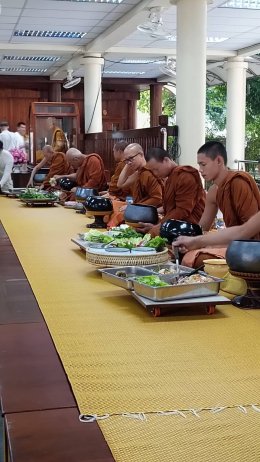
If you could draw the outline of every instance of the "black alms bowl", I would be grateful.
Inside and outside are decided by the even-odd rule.
[[[73,180],[72,180],[69,178],[65,177],[58,180],[58,183],[61,189],[64,190],[69,191],[76,186],[77,186],[77,183]]]
[[[202,231],[201,227],[197,224],[190,223],[185,221],[170,219],[162,223],[160,230],[160,236],[164,238],[167,238],[169,243],[172,243],[173,240],[177,239],[177,237],[182,236],[193,236],[202,235]]]
[[[82,187],[78,187],[76,190],[75,196],[77,201],[84,202],[85,202],[86,198],[87,198],[90,196],[99,196],[98,190],[96,189],[86,188]]]
[[[246,273],[255,273],[260,274],[260,241],[254,240],[235,240],[230,243],[227,249],[226,256],[226,260],[231,271]]]
[[[153,206],[140,204],[132,204],[127,206],[125,210],[124,217],[125,221],[131,223],[136,223],[140,222],[156,224],[158,221],[158,215],[157,208]]]
[[[108,198],[98,196],[90,196],[85,200],[84,204],[85,208],[89,211],[98,212],[109,212],[113,211],[113,205],[112,201]]]

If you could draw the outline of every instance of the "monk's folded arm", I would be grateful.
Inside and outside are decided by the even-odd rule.
[[[202,227],[203,231],[209,231],[211,228],[213,224],[218,211],[218,206],[216,200],[216,193],[217,189],[216,185],[212,185],[209,189],[206,196],[205,208],[202,216],[200,220],[199,225]]]
[[[164,217],[163,221],[169,218],[173,218],[179,220],[185,220],[189,218],[193,209],[194,209],[196,202],[196,197],[194,192],[198,187],[196,180],[193,175],[181,174],[178,179],[178,186],[176,189],[175,204],[175,208],[166,215]]]
[[[92,157],[88,164],[88,174],[89,178],[87,182],[83,185],[83,187],[88,188],[93,188],[97,187],[100,183],[100,180],[102,176],[102,170],[100,162],[97,158]]]
[[[144,175],[144,178],[146,178],[146,196],[143,200],[139,200],[138,203],[141,203],[147,205],[152,205],[156,207],[160,206],[162,203],[162,187],[158,179],[157,179],[149,173],[149,175]]]

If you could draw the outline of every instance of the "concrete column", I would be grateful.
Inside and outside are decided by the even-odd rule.
[[[179,127],[180,164],[184,165],[186,164],[197,166],[197,152],[199,148],[205,141],[205,119],[206,97],[206,36],[207,14],[207,0],[177,0],[177,39],[176,84],[176,123]]]
[[[101,76],[102,68],[104,61],[100,54],[96,54],[90,56],[84,57],[84,64],[85,68],[84,79],[84,101],[85,123],[85,133],[89,133],[102,132],[102,97]]]
[[[240,57],[236,57],[228,60],[228,61],[225,65],[225,69],[227,72],[227,116],[226,127],[227,131],[226,138],[226,145],[228,157],[228,166],[232,169],[238,169],[238,165],[234,160],[244,160],[245,156],[245,121],[246,99],[246,69],[248,68],[248,64]]]

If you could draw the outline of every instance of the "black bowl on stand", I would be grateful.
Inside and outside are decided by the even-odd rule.
[[[142,204],[131,204],[127,206],[125,210],[124,215],[125,222],[131,226],[140,222],[149,223],[155,224],[158,223],[158,215],[157,208],[154,206]]]
[[[71,189],[77,186],[77,183],[69,178],[65,177],[61,178],[60,178],[57,182],[61,189],[65,191],[71,191]]]
[[[247,309],[260,309],[260,241],[252,240],[236,240],[231,242],[227,249],[226,256],[226,260],[229,267],[230,273],[244,279],[247,284],[247,295],[237,296],[232,300],[232,304],[238,308]]]
[[[95,217],[95,221],[92,223],[87,225],[87,228],[106,228],[107,226],[103,219],[105,215],[111,215],[113,211],[113,205],[112,201],[108,198],[98,196],[89,196],[84,203],[84,207],[86,208],[86,215],[89,217]]]
[[[184,221],[172,219],[169,219],[162,223],[162,224],[160,228],[160,236],[164,238],[168,239],[168,243],[170,244],[176,239],[180,236],[193,236],[202,235],[202,228],[197,224],[195,224]]]

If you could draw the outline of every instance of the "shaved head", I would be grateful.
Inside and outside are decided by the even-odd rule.
[[[79,168],[82,164],[86,156],[79,151],[79,150],[75,148],[71,148],[66,152],[66,156],[68,161],[71,166],[75,169]]]

